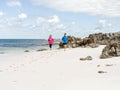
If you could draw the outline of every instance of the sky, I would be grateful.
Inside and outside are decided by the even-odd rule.
[[[115,32],[119,32],[120,30],[120,0],[0,0],[0,39],[47,39],[50,34],[55,38],[61,38],[65,32],[68,36],[69,35],[83,38],[92,33],[97,33],[101,32],[104,33]]]

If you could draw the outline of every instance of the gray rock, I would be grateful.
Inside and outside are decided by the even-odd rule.
[[[110,42],[109,44],[104,47],[100,56],[101,59],[109,58],[117,56],[120,56],[120,43],[118,42]]]
[[[0,52],[0,54],[5,54],[5,52]]]
[[[29,52],[29,50],[25,50],[24,52]]]
[[[102,74],[103,73],[108,73],[105,71],[98,71],[98,73]]]
[[[44,51],[48,49],[46,49],[39,49],[36,51]]]
[[[84,58],[80,58],[81,61],[90,60],[92,60],[92,57],[90,56],[88,56]]]

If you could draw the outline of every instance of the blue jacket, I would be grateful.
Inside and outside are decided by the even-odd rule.
[[[63,36],[62,39],[63,43],[68,43],[68,37],[67,36]]]

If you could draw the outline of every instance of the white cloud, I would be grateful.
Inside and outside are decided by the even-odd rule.
[[[104,19],[100,20],[99,19],[99,23],[100,27],[105,27],[106,25],[106,20],[102,20]]]
[[[97,30],[96,28],[93,32],[92,30],[93,33],[97,33],[101,32],[101,30],[97,28]]]
[[[38,17],[36,21],[38,24],[41,23],[46,22],[46,19],[42,17]]]
[[[120,0],[49,0],[51,1],[47,0],[31,0],[33,4],[34,3],[36,5],[40,5],[44,6],[58,10],[62,11],[75,12],[79,13],[79,12],[92,14],[93,15],[100,15],[110,17],[120,17]]]
[[[28,14],[22,13],[18,15],[18,18],[21,19],[25,19],[29,16],[26,15]]]
[[[56,24],[51,27],[44,29],[51,33],[56,33],[57,34],[65,32],[63,33],[65,33],[67,29],[67,27],[63,24]]]
[[[46,17],[38,17],[36,21],[39,25],[39,23],[44,23],[45,22],[51,24],[56,24],[60,22],[60,20],[58,16],[56,15],[52,15],[54,16]]]
[[[59,24],[55,26],[56,30],[65,30],[66,28],[63,24]]]
[[[98,28],[94,28],[96,29],[91,32],[92,33],[97,33],[101,32],[101,28],[97,27]]]
[[[60,21],[60,20],[58,16],[56,15],[53,16],[48,19],[48,22],[53,24],[61,22]]]
[[[100,28],[109,27],[113,26],[112,25],[112,24],[108,22],[104,19],[100,19],[102,20],[99,20],[99,24]]]
[[[3,16],[4,14],[4,13],[0,11],[0,16]]]
[[[7,18],[3,19],[3,17],[0,21],[0,25],[5,28],[10,27],[20,27],[18,28],[28,27],[25,25],[29,25],[28,24],[24,22],[23,17],[22,19],[17,17],[10,17],[12,18]]]
[[[75,25],[77,23],[74,21],[70,24]]]
[[[16,6],[20,7],[22,5],[20,1],[16,0],[9,0],[7,3],[8,6],[12,7]]]
[[[110,27],[113,25],[110,23],[107,25]]]
[[[15,17],[10,17],[12,18],[7,18],[0,21],[1,24],[5,27],[13,26],[20,25],[21,25],[21,22]]]
[[[28,30],[35,30],[37,27],[37,25],[33,25],[35,24],[31,25],[30,24],[25,26],[28,28],[30,29]]]

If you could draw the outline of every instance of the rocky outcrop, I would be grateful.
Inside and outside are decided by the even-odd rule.
[[[90,40],[92,39],[88,37],[81,39],[82,38],[77,38],[73,36],[68,36],[68,40],[69,38],[68,42],[67,47],[73,47],[71,48],[82,47],[89,47],[94,48],[100,46],[97,44],[92,42],[94,41]],[[63,48],[63,43],[61,41],[59,44],[60,49],[61,48]]]
[[[95,34],[91,34],[88,36],[92,38],[90,39],[93,39],[94,43],[96,43],[102,45],[107,45],[109,42],[114,41],[118,41],[116,42],[120,41],[120,32],[115,32],[117,33],[104,33],[106,34],[99,33]]]
[[[102,53],[100,56],[101,59],[109,58],[115,56],[120,56],[120,42],[112,41],[114,42],[111,42],[103,48]]]
[[[120,40],[120,32],[115,32],[117,33],[104,33],[106,34],[100,33],[90,34],[89,36],[81,39],[82,38],[78,38],[73,36],[68,36],[69,39],[67,47],[73,47],[71,48],[82,47],[89,47],[94,48],[99,46],[100,45],[106,45],[112,41],[114,41],[119,42]],[[59,44],[60,48],[63,48],[63,44],[61,41]]]
[[[95,48],[99,46],[100,45],[106,45],[102,51],[102,54],[100,56],[101,59],[105,58],[109,58],[115,56],[120,56],[120,32],[117,32],[113,33],[99,33],[91,34],[87,37],[80,39],[82,38],[77,38],[73,36],[68,36],[69,40],[67,46],[68,47],[76,48],[77,47],[82,47],[87,48],[85,47]],[[60,48],[63,48],[63,44],[61,41],[59,44]]]

